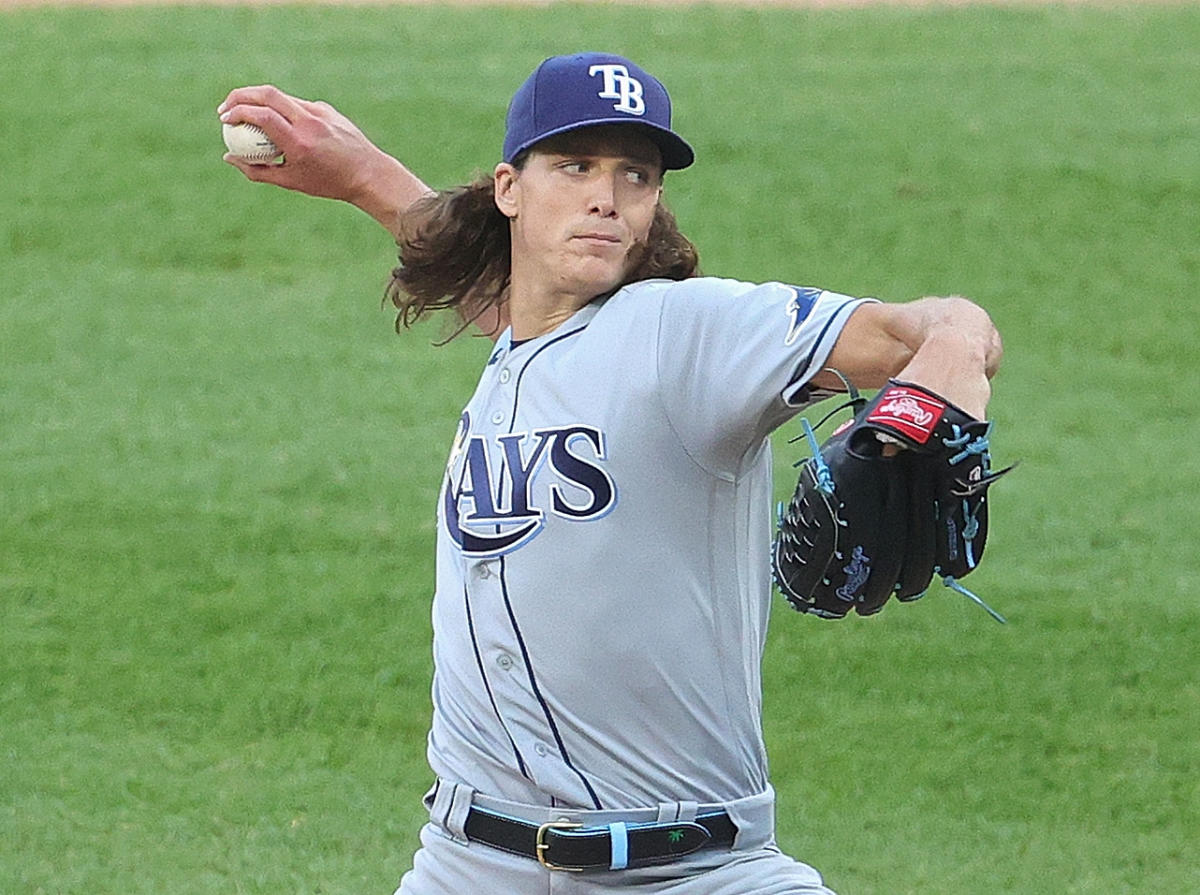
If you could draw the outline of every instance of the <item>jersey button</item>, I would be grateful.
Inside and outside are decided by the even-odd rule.
[[[496,664],[503,670],[507,671],[511,669],[513,665],[513,659],[507,653],[501,653],[496,659]]]
[[[541,757],[545,757],[548,753],[548,749],[543,743],[539,742],[535,744],[534,750],[537,755]]]
[[[503,412],[499,411],[495,411],[491,416],[491,422],[496,425],[501,424],[504,420],[504,416]]]
[[[501,370],[499,376],[499,380],[503,385],[509,382],[511,378],[511,372],[509,368],[505,368]]]

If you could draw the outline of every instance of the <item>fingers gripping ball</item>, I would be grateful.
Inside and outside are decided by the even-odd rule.
[[[273,163],[282,153],[261,127],[246,123],[222,124],[222,137],[229,152],[247,163],[264,165]]]
[[[992,424],[975,419],[928,390],[914,384],[893,381],[868,402],[852,393],[851,403],[858,413],[819,446],[809,424],[802,422],[813,456],[804,462],[795,494],[781,517],[772,555],[774,577],[783,594],[796,609],[827,618],[842,618],[852,609],[860,615],[874,615],[893,596],[905,602],[920,597],[935,577],[979,603],[1000,621],[1004,620],[956,581],[974,570],[982,556],[987,533],[987,488],[1009,469],[990,470],[989,441]]]

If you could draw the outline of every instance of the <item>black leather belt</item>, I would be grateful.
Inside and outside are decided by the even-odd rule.
[[[579,871],[601,869],[615,870],[669,862],[704,848],[731,846],[738,829],[725,811],[701,814],[692,822],[617,823],[593,826],[557,821],[539,825],[472,806],[463,827],[467,838],[511,853],[534,858],[551,870]]]

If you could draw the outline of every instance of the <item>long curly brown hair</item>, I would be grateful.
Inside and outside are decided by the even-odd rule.
[[[511,274],[510,220],[495,206],[493,178],[482,174],[471,183],[426,196],[407,211],[398,242],[400,265],[393,270],[384,298],[398,309],[396,328],[410,327],[429,313],[443,309],[453,309],[461,322],[445,341],[451,340],[507,300]],[[622,285],[651,278],[685,279],[699,274],[698,250],[679,230],[673,214],[660,202],[656,209],[646,243],[635,248],[638,255]]]

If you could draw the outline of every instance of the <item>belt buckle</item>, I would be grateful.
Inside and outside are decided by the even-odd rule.
[[[545,842],[546,833],[551,829],[580,829],[584,824],[561,821],[553,821],[541,824],[538,828],[535,839],[536,857],[539,863],[550,870],[577,872],[583,871],[584,867],[574,867],[555,864],[546,859],[545,854],[549,847],[549,843]]]

